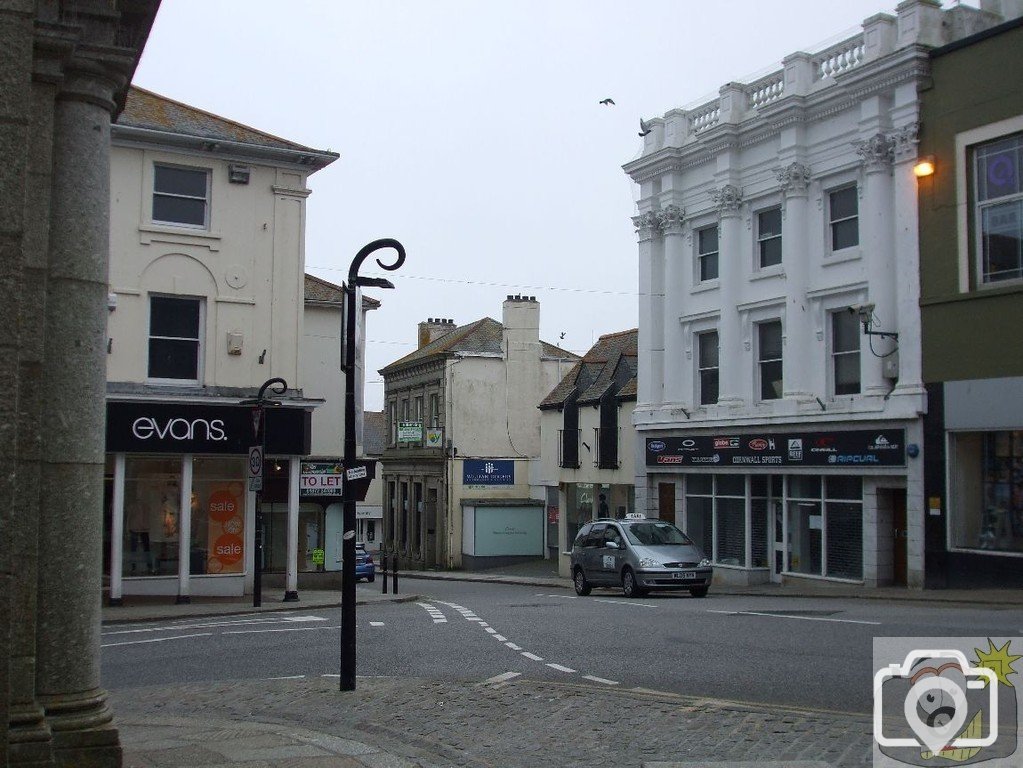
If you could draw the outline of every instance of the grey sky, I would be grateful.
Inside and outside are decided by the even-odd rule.
[[[715,94],[721,85],[770,68],[788,54],[855,31],[865,17],[895,8],[872,0],[739,0],[627,2],[560,0],[501,2],[164,0],[134,81],[144,88],[294,141],[341,153],[340,161],[311,177],[307,229],[307,271],[340,284],[356,251],[373,238],[397,237],[409,252],[405,267],[390,276],[397,290],[370,292],[384,302],[368,325],[366,408],[381,409],[383,388],[376,370],[414,349],[416,323],[429,317],[451,317],[459,325],[487,316],[501,320],[501,303],[508,292],[536,295],[541,305],[541,337],[582,354],[600,334],[637,326],[636,240],[631,223],[634,191],[620,167],[639,152],[638,121]],[[617,106],[598,105],[609,96]]]

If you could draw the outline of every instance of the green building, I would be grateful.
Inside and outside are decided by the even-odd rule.
[[[919,206],[923,375],[928,391],[928,412],[925,423],[925,574],[929,587],[1023,586],[1023,322],[1023,45],[1023,19],[1016,19],[932,51],[932,85],[922,93],[920,155],[934,160],[932,174],[919,179]]]

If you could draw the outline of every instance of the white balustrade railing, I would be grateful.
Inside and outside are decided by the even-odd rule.
[[[689,119],[690,134],[696,134],[717,124],[720,119],[720,103],[718,99],[708,104],[703,106],[692,112]]]
[[[814,69],[814,80],[817,81],[843,73],[854,68],[863,62],[864,56],[864,36],[860,34],[818,53],[813,56],[812,61]]]
[[[784,94],[784,70],[771,74],[745,87],[748,107],[753,109],[758,108],[779,98]]]

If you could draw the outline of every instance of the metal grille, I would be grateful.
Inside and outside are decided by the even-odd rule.
[[[734,565],[745,566],[745,500],[738,498],[719,498],[717,500],[717,551],[716,562],[727,565]]]
[[[759,568],[769,567],[768,553],[769,523],[767,499],[755,498],[751,500],[752,529],[751,533],[752,567]]]
[[[862,560],[863,556],[862,537],[862,505],[837,502],[828,502],[826,508],[827,544],[827,576],[839,578],[862,580]]]
[[[687,497],[686,532],[701,549],[705,556],[711,557],[713,553],[713,532],[712,499],[705,497]]]

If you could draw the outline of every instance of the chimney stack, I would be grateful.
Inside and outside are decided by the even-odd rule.
[[[418,348],[421,348],[430,343],[438,339],[455,329],[455,324],[453,319],[436,318],[428,318],[428,321],[418,323]]]

